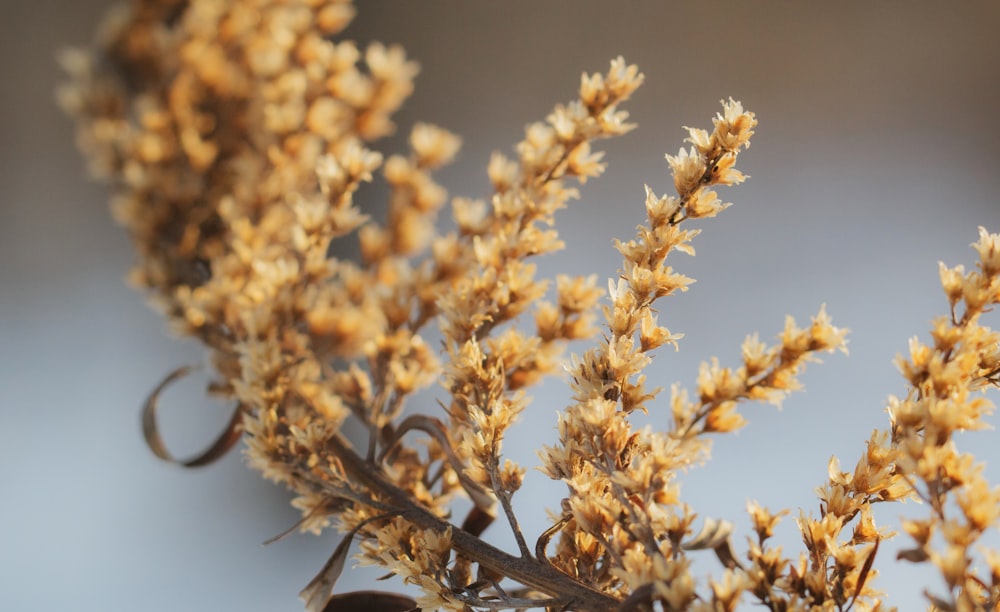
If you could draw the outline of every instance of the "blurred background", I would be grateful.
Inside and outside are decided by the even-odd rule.
[[[456,195],[486,195],[485,164],[494,148],[509,152],[528,122],[544,117],[553,104],[574,98],[581,71],[603,71],[619,53],[642,67],[647,82],[627,107],[640,129],[602,145],[609,167],[558,220],[568,249],[541,263],[541,271],[614,275],[620,263],[611,237],[629,238],[643,216],[643,182],[661,194],[672,188],[663,153],[677,153],[685,125],[708,127],[721,99],[732,95],[756,113],[760,123],[752,148],[739,161],[752,180],[721,193],[736,206],[703,224],[695,259],[678,257],[674,267],[699,280],[689,292],[660,304],[660,320],[685,335],[679,353],[664,349],[648,373],[652,385],[693,384],[698,362],[717,354],[725,365],[738,363],[740,341],[751,331],[772,339],[789,313],[804,322],[825,302],[835,324],[850,328],[850,356],[832,355],[804,375],[806,391],[789,397],[783,408],[747,405],[748,428],[715,441],[713,461],[684,475],[684,498],[700,515],[729,518],[738,526],[737,548],[750,528],[743,510],[748,499],[793,512],[777,536],[787,552],[801,549],[792,518],[818,508],[813,489],[823,483],[831,454],[851,470],[872,430],[886,425],[885,398],[905,391],[891,360],[947,306],[938,287],[937,261],[972,264],[978,225],[1000,232],[1000,125],[995,116],[1000,87],[1000,6],[994,3],[846,2],[824,11],[819,3],[519,1],[490,3],[364,1],[347,38],[402,44],[423,67],[414,97],[398,116],[401,135],[385,140],[383,151],[399,151],[413,121],[433,121],[464,136],[463,153],[439,178]],[[0,0],[0,415],[0,610],[299,610],[297,594],[336,546],[336,534],[294,535],[267,547],[260,543],[297,521],[286,494],[244,467],[237,452],[207,469],[185,471],[155,460],[141,439],[137,412],[147,393],[174,367],[202,360],[199,347],[169,338],[163,321],[122,280],[133,258],[127,238],[108,217],[105,188],[89,181],[73,144],[73,124],[56,109],[53,93],[61,78],[54,56],[59,47],[89,43],[108,0]],[[202,448],[228,418],[227,408],[204,401],[193,379],[166,393],[162,429],[170,447],[181,457]],[[538,446],[555,441],[555,414],[568,400],[565,384],[557,380],[535,391],[535,402],[505,444],[509,455],[532,468]],[[943,587],[934,574],[892,561],[904,538],[880,550],[878,585],[903,610],[923,608],[920,589]],[[544,508],[556,508],[564,489],[532,470],[516,502],[529,540],[543,530]],[[996,431],[961,438],[960,443],[985,461],[993,483],[1000,483]],[[348,571],[337,591],[373,586],[380,571]],[[899,515],[927,512],[912,503],[880,509],[879,524],[897,524]],[[488,536],[503,547],[513,543],[499,521]],[[667,423],[665,400],[647,421],[661,429]],[[699,576],[718,569],[712,557],[695,565]]]

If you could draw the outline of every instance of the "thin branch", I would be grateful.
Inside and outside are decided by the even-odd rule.
[[[513,510],[511,502],[511,492],[504,487],[500,481],[497,464],[498,454],[494,452],[492,461],[488,470],[491,482],[491,486],[498,499],[510,526],[516,541],[522,557],[530,559],[532,556]]]

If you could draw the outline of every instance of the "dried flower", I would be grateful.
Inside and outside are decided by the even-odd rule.
[[[208,390],[237,405],[228,428],[205,454],[186,460],[173,459],[156,430],[157,395],[190,369],[175,370],[153,391],[143,411],[146,439],[157,456],[188,466],[207,464],[243,437],[249,464],[295,492],[303,530],[315,532],[334,524],[345,535],[328,562],[301,594],[309,611],[350,604],[352,595],[331,593],[355,539],[361,563],[377,565],[421,589],[420,599],[378,594],[383,605],[445,609],[734,610],[747,598],[772,610],[880,609],[874,563],[882,541],[895,535],[875,525],[873,504],[915,498],[924,501],[927,515],[900,523],[913,546],[897,554],[902,561],[934,564],[944,580],[945,593],[926,593],[931,604],[946,610],[987,610],[1000,606],[1000,554],[976,546],[1000,521],[1000,489],[990,486],[974,457],[959,450],[955,433],[985,428],[992,406],[980,390],[1000,382],[1000,336],[981,321],[1000,300],[1000,237],[980,228],[975,271],[941,265],[938,272],[951,312],[933,321],[930,344],[914,339],[897,362],[908,391],[889,400],[890,427],[872,433],[852,470],[829,460],[817,515],[798,514],[804,550],[791,558],[769,542],[782,515],[750,502],[747,508],[754,537],[740,554],[732,543],[734,524],[707,516],[701,523],[681,495],[678,474],[709,457],[712,436],[746,427],[746,401],[781,402],[821,352],[846,351],[846,330],[833,325],[823,306],[804,328],[789,317],[773,345],[748,335],[735,366],[714,358],[702,364],[692,391],[674,383],[666,416],[644,372],[658,348],[683,338],[662,324],[657,301],[687,290],[693,280],[666,263],[672,251],[694,255],[692,221],[715,217],[729,207],[714,189],[747,180],[736,164],[758,123],[735,99],[724,100],[710,130],[686,127],[688,147],[666,157],[675,193],[663,196],[645,187],[643,222],[630,240],[613,243],[623,261],[605,296],[596,276],[540,279],[533,259],[561,248],[554,215],[606,167],[595,142],[632,130],[624,105],[645,77],[619,57],[605,73],[582,75],[577,97],[528,127],[513,157],[495,153],[485,170],[494,191],[485,199],[452,198],[455,231],[440,233],[436,216],[450,199],[432,173],[455,158],[461,140],[441,127],[417,123],[409,133],[409,152],[385,156],[367,147],[394,129],[391,116],[410,93],[417,67],[400,48],[333,41],[355,14],[348,0],[136,0],[104,30],[93,53],[67,52],[61,61],[72,79],[58,97],[78,122],[78,138],[95,174],[112,183],[114,216],[128,229],[139,256],[131,281],[151,295],[178,334],[195,337],[206,346],[215,377]],[[547,376],[566,370],[573,400],[558,416],[558,440],[540,451],[542,471],[566,489],[550,527],[530,546],[511,505],[526,470],[504,455],[504,442],[521,413],[534,408],[526,390]],[[388,214],[375,220],[356,203],[355,194],[379,172],[389,188]],[[501,551],[479,537],[501,511],[519,551]],[[442,413],[406,411],[407,399],[437,382],[443,390]],[[723,567],[701,582],[692,572],[692,554],[711,549]],[[330,244],[356,231],[360,260],[330,257]],[[356,449],[340,430],[349,418],[362,426],[368,438]],[[587,340],[590,347],[564,364],[561,353],[569,340]],[[464,523],[451,523],[456,496],[473,503]],[[444,349],[438,353],[424,336],[432,322],[441,328]],[[649,412],[661,428],[634,426],[635,411]]]

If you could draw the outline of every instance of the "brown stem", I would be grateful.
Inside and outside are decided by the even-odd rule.
[[[340,435],[335,435],[326,442],[326,448],[342,462],[345,471],[353,481],[367,488],[387,504],[394,507],[398,515],[421,528],[442,532],[451,529],[452,545],[457,552],[482,566],[546,594],[566,600],[565,609],[596,612],[614,609],[620,604],[617,599],[578,582],[552,567],[530,558],[515,557],[487,543],[440,518],[418,505],[407,492],[393,484],[377,467],[364,461]]]
[[[490,464],[487,466],[492,488],[505,514],[514,536],[521,554],[521,558],[531,558],[531,553],[528,547],[513,510],[511,503],[511,491],[507,490],[501,482],[497,464],[499,459],[499,453],[494,450]]]

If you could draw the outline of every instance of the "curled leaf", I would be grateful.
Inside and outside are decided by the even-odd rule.
[[[536,541],[535,550],[536,557],[546,563],[550,563],[548,559],[546,549],[552,537],[562,529],[569,520],[569,518],[564,516],[557,522],[542,533]]]
[[[202,453],[187,459],[178,459],[169,452],[159,432],[156,418],[159,396],[169,385],[194,371],[198,366],[183,366],[172,371],[149,395],[143,407],[141,416],[143,435],[147,445],[156,457],[168,462],[190,468],[203,466],[212,463],[222,457],[239,441],[241,434],[239,427],[242,421],[243,413],[242,405],[238,404],[225,428],[211,445]]]
[[[323,612],[419,612],[416,601],[406,596],[392,593],[375,591],[357,591],[355,592],[341,594],[331,597],[327,604],[322,610]]]

